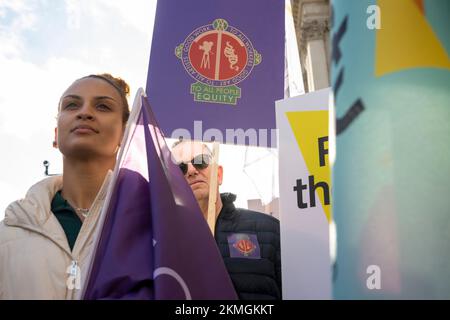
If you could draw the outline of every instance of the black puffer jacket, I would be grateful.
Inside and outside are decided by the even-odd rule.
[[[236,198],[235,194],[225,193],[220,195],[224,206],[219,214],[215,229],[215,238],[224,261],[239,298],[245,300],[274,299],[281,299],[281,266],[280,243],[280,232],[279,221],[269,215],[244,209],[236,208],[233,203]]]

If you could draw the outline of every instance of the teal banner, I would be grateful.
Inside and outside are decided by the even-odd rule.
[[[332,80],[336,112],[336,159],[333,169],[333,213],[337,228],[337,259],[334,269],[334,299],[450,299],[450,195],[450,60],[450,2],[446,0],[333,0],[332,47]]]

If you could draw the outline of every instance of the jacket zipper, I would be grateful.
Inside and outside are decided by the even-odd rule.
[[[78,264],[78,260],[72,260],[70,265],[69,266],[66,271],[69,275],[66,282],[68,290],[74,290],[74,289],[78,290],[81,289],[81,270]]]

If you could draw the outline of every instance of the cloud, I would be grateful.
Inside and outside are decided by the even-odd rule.
[[[66,0],[66,5],[67,23],[67,27],[70,29],[76,30],[80,28],[81,24],[81,8],[80,1],[74,0]]]
[[[97,27],[103,25],[108,25],[107,22],[115,24],[127,29],[147,34],[152,34],[154,12],[156,9],[156,0],[130,0],[125,2],[122,0],[65,0],[65,7],[67,18],[67,26],[71,29],[80,29],[83,24],[92,19]]]
[[[37,18],[34,12],[35,8],[26,2],[18,0],[4,0],[0,2],[0,44],[1,42],[0,51],[0,56],[7,56],[11,57],[18,56],[23,52],[24,48],[22,40],[23,33],[34,28],[35,28]]]
[[[124,6],[123,4],[123,0],[99,0],[95,2],[111,9],[121,18],[116,20],[126,27],[129,26],[133,28],[137,31],[144,33],[148,33],[152,34],[153,26],[153,20],[154,12],[156,8],[156,0],[131,0],[127,1],[128,5]],[[88,1],[91,3],[94,1]]]
[[[1,42],[0,51],[0,55],[3,56],[18,56],[21,52],[23,49],[23,47],[18,37],[16,36],[5,34],[4,32],[0,31],[0,44]]]

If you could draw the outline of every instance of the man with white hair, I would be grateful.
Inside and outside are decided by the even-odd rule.
[[[218,165],[217,182],[217,197],[215,203],[215,216],[216,220],[214,236],[228,272],[240,299],[250,300],[265,299],[281,299],[281,265],[279,220],[269,215],[235,207],[233,203],[236,197],[233,193],[228,193],[219,194],[218,189],[222,182],[223,176],[223,167]],[[207,220],[211,175],[210,164],[213,156],[211,151],[205,143],[188,140],[179,140],[173,144],[172,152],[193,192],[196,199],[205,218]]]

